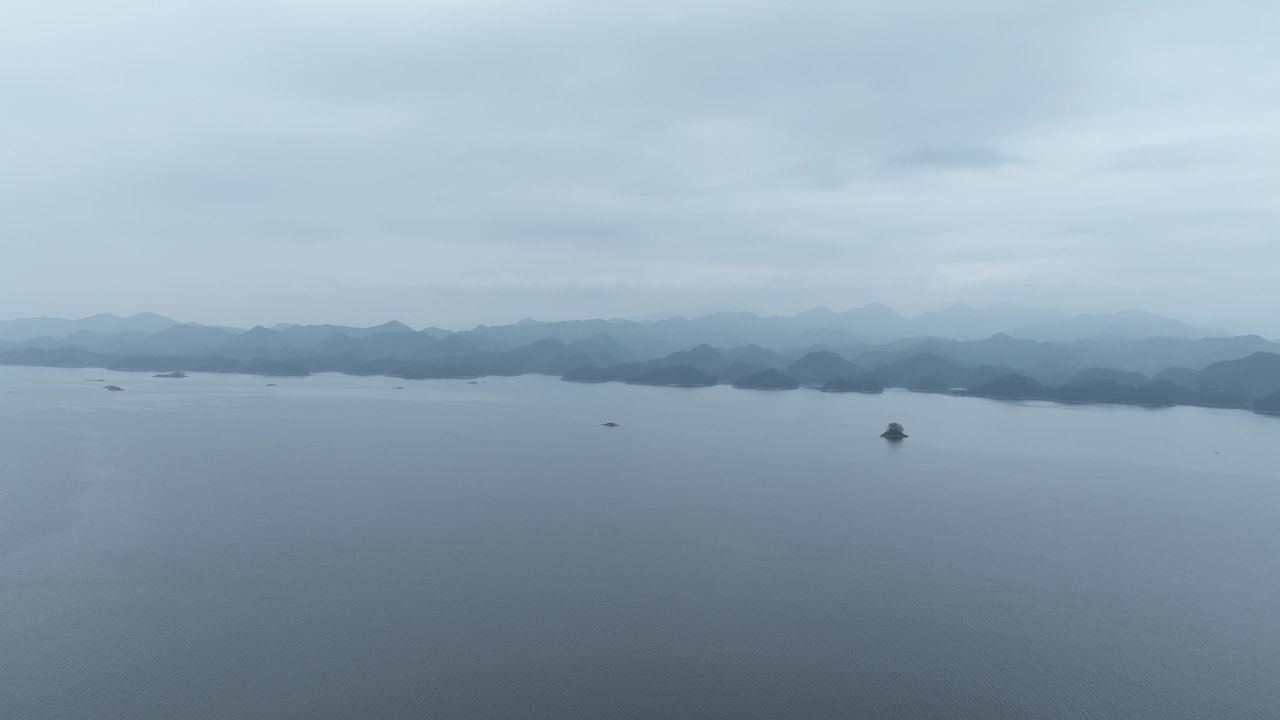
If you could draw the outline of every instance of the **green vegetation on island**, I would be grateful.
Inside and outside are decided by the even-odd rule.
[[[718,384],[717,380],[708,374],[688,365],[679,365],[657,369],[627,381],[632,384],[692,388],[713,386]]]
[[[776,369],[768,369],[739,378],[733,382],[733,387],[744,389],[775,390],[793,390],[799,388],[799,383],[791,377]]]
[[[884,385],[870,375],[862,375],[853,377],[844,377],[832,379],[821,387],[822,392],[837,393],[845,393],[850,392],[876,394],[884,392]]]
[[[891,388],[1007,399],[1030,399],[1074,403],[1122,403],[1149,406],[1194,405],[1274,412],[1274,395],[1280,392],[1280,344],[1258,336],[1204,337],[1140,314],[1100,318],[1084,316],[1033,332],[1022,325],[1023,312],[954,308],[909,322],[880,306],[840,313],[819,309],[788,318],[765,318],[747,313],[723,313],[697,318],[642,322],[619,320],[531,321],[454,332],[433,327],[418,331],[396,321],[365,328],[330,325],[282,325],[239,330],[173,322],[153,315],[126,319],[103,315],[76,321],[33,320],[8,323],[8,337],[0,336],[0,364],[77,368],[97,367],[177,378],[189,372],[254,374],[285,377],[331,372],[412,379],[473,378],[540,373],[572,382],[610,382],[697,387],[726,383],[746,388],[786,389],[810,387],[833,393],[876,392]],[[1103,325],[1133,331],[1070,339],[1058,336]],[[970,321],[995,332],[982,338],[947,330]],[[885,340],[892,327],[909,328],[916,334]],[[1166,336],[1143,335],[1154,331],[1174,333]]]
[[[857,376],[865,372],[864,368],[833,352],[823,350],[808,353],[787,367],[784,372],[801,385],[810,386],[822,386],[837,378]]]
[[[881,435],[882,438],[893,440],[900,440],[909,437],[905,432],[904,428],[900,423],[894,422],[889,423],[887,428]]]
[[[1280,391],[1271,394],[1258,399],[1254,405],[1254,409],[1257,413],[1276,415],[1280,415]]]

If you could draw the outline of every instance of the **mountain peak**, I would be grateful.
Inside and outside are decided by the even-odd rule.
[[[395,332],[395,333],[406,332],[415,332],[412,328],[399,321],[393,320],[370,328],[370,330],[375,330],[386,333]]]
[[[796,317],[815,318],[826,318],[836,315],[828,306],[821,305],[802,312],[798,313]]]

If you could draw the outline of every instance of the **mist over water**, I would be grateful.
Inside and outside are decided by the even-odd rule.
[[[1014,403],[897,392],[871,396],[572,384],[538,376],[489,379],[481,384],[320,375],[300,380],[198,374],[179,381],[103,371],[0,367],[0,706],[13,718],[655,718],[1128,718],[1137,720],[1272,718],[1280,704],[1280,494],[1280,420],[1237,411]],[[876,437],[890,420],[905,424],[911,439],[894,445]]]

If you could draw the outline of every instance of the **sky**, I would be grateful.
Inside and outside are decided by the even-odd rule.
[[[0,3],[0,317],[156,312],[206,323],[383,322],[459,327],[532,318],[641,317],[737,310],[776,313],[881,302],[911,314],[948,305],[1009,302],[1074,311],[1149,310],[1216,327],[1280,334],[1280,4],[1271,0],[839,0],[658,0],[607,2],[584,0],[44,0]]]

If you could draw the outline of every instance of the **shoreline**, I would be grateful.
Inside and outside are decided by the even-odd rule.
[[[474,380],[487,377],[518,377],[528,375],[539,375],[581,385],[596,385],[610,383],[648,387],[661,387],[677,389],[700,389],[723,386],[738,390],[767,390],[771,392],[812,391],[828,395],[872,395],[883,394],[884,390],[899,390],[908,392],[1008,402],[1040,402],[1071,406],[1123,406],[1157,410],[1181,407],[1245,411],[1258,415],[1280,418],[1280,411],[1262,411],[1243,405],[1216,405],[1185,403],[1161,404],[1146,404],[1127,401],[1095,401],[1063,400],[1041,397],[1005,397],[982,395],[955,389],[939,390],[889,386],[878,392],[862,391],[829,391],[813,385],[802,385],[797,388],[758,388],[736,387],[730,380],[712,385],[690,385],[613,380],[570,380],[558,375],[534,372],[503,374],[416,376],[330,371],[284,374],[246,372],[185,370],[186,374],[235,375],[280,379],[302,379],[329,372],[350,377],[382,377],[403,380],[425,381],[436,380]],[[39,365],[12,363],[0,363],[0,367],[17,367],[74,370],[93,369],[124,373],[152,378],[154,370],[112,368],[98,365]]]

